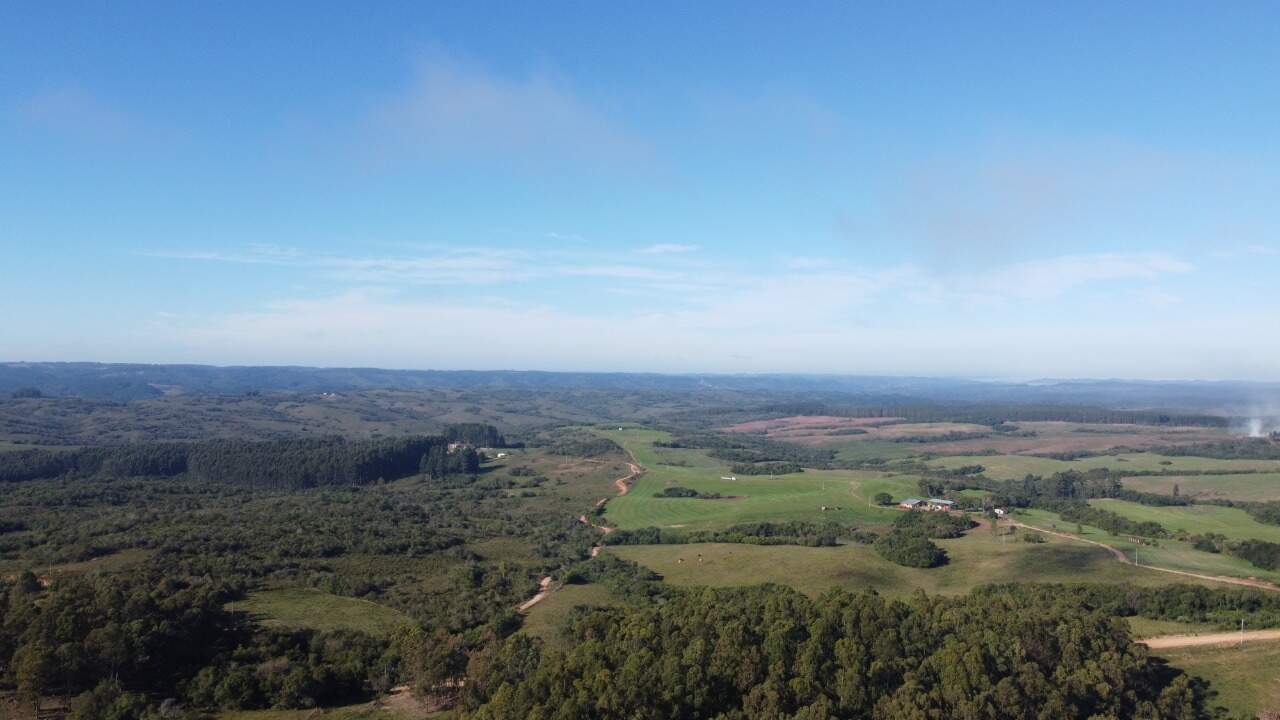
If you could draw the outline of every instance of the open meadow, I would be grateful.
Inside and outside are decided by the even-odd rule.
[[[1189,543],[1171,539],[1162,539],[1153,544],[1149,542],[1137,544],[1132,537],[1113,534],[1092,526],[1066,521],[1053,512],[1031,509],[1019,511],[1014,517],[1017,521],[1036,527],[1078,535],[1085,539],[1105,544],[1116,549],[1132,560],[1136,551],[1140,565],[1205,575],[1247,579],[1254,578],[1280,583],[1280,572],[1268,571],[1257,567],[1244,560],[1221,553],[1213,553],[1197,550]],[[1169,582],[1182,582],[1181,578],[1170,576]]]
[[[250,593],[246,599],[229,604],[228,609],[246,612],[262,625],[289,628],[306,628],[320,631],[337,630],[355,630],[378,636],[385,636],[411,622],[409,618],[395,609],[366,600],[335,595],[308,588],[285,588]]]
[[[1007,454],[1003,455],[965,455],[940,457],[928,462],[933,467],[948,469],[976,465],[984,466],[987,477],[1009,480],[1020,479],[1029,474],[1044,476],[1072,470],[1083,472],[1101,468],[1105,468],[1122,474],[1126,472],[1205,472],[1225,474],[1235,473],[1280,472],[1280,460],[1219,459],[1190,456],[1166,456],[1153,453],[1120,453],[1122,454],[1090,456],[1068,461],[1030,455]],[[1157,481],[1167,488],[1167,477],[1138,477],[1135,482]],[[1126,486],[1130,486],[1130,480],[1125,480]]]
[[[1249,473],[1176,476],[1140,476],[1126,477],[1123,482],[1125,487],[1137,491],[1168,495],[1173,493],[1176,485],[1179,494],[1190,497],[1210,499],[1226,499],[1237,501],[1269,502],[1280,501],[1280,472]]]
[[[1151,506],[1117,499],[1094,499],[1090,504],[1137,521],[1154,521],[1172,532],[1183,531],[1196,534],[1216,533],[1235,540],[1254,539],[1280,543],[1280,526],[1260,523],[1242,509],[1208,505],[1166,506]]]
[[[1210,681],[1217,694],[1212,704],[1224,707],[1239,717],[1255,717],[1264,710],[1274,711],[1280,707],[1280,642],[1255,642],[1242,645],[1201,646],[1153,650],[1152,654],[1167,660],[1170,665]]]
[[[1012,582],[1103,582],[1161,585],[1174,581],[1163,573],[1118,563],[1107,550],[1050,536],[1046,543],[1025,543],[1016,535],[1001,539],[985,529],[973,529],[964,537],[934,541],[948,553],[950,561],[939,568],[923,569],[904,567],[885,560],[871,546],[851,544],[828,548],[726,544],[702,544],[610,547],[607,551],[654,570],[675,585],[737,586],[770,583],[788,585],[813,596],[833,587],[849,590],[873,589],[887,595],[907,595],[920,589],[930,593],[959,594],[985,584]]]
[[[876,506],[871,498],[883,491],[897,498],[918,493],[918,479],[914,476],[872,471],[837,471],[813,470],[783,475],[733,475],[728,462],[713,459],[703,450],[657,448],[652,443],[669,440],[670,435],[655,430],[629,429],[595,431],[623,446],[645,470],[626,495],[609,500],[604,523],[616,528],[669,527],[712,529],[746,522],[799,520],[817,522],[888,524],[896,515],[897,510]],[[719,493],[719,499],[653,497],[669,487],[683,487],[706,493]]]

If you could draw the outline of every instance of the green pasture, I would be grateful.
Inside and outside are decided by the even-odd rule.
[[[1068,461],[1029,455],[978,455],[941,457],[929,462],[931,466],[950,469],[968,465],[983,465],[987,476],[996,479],[1020,479],[1029,474],[1045,476],[1069,470],[1085,471],[1104,467],[1121,473],[1125,471],[1144,472],[1210,472],[1226,474],[1257,470],[1280,472],[1280,460],[1217,459],[1187,456],[1166,456],[1153,453],[1123,453],[1125,454],[1091,456]]]
[[[1191,635],[1220,632],[1221,628],[1208,624],[1182,622],[1171,620],[1158,620],[1135,616],[1124,618],[1129,626],[1132,637],[1137,639],[1171,635]]]
[[[898,511],[876,506],[869,501],[878,493],[887,492],[896,499],[919,494],[917,477],[876,471],[814,471],[775,476],[736,475],[737,480],[721,480],[731,475],[730,464],[707,456],[704,451],[653,447],[653,442],[670,438],[666,433],[636,429],[597,431],[628,449],[646,470],[627,495],[611,499],[606,509],[606,524],[617,528],[661,527],[716,528],[744,522],[801,520],[847,523],[890,523]],[[674,485],[722,495],[723,499],[655,498],[654,494]]]
[[[564,649],[565,641],[559,634],[565,626],[574,607],[585,606],[605,607],[619,605],[619,601],[608,588],[598,584],[586,584],[582,585],[563,585],[529,610],[522,626],[521,632],[540,638],[552,648]]]
[[[341,629],[357,630],[374,635],[386,635],[397,628],[410,622],[406,616],[391,608],[365,600],[334,595],[309,588],[286,588],[252,593],[244,600],[228,604],[228,609],[247,612],[264,625],[306,628],[322,631]]]
[[[1212,704],[1224,706],[1236,717],[1256,717],[1262,711],[1280,709],[1280,641],[1246,643],[1241,645],[1204,646],[1153,650],[1152,654],[1165,659],[1173,666],[1210,681],[1211,687],[1219,693]]]
[[[869,588],[890,596],[905,596],[920,588],[930,593],[960,594],[984,584],[1014,582],[1042,582],[1065,583],[1104,582],[1160,585],[1183,581],[1158,572],[1119,563],[1104,549],[1051,537],[1043,544],[1024,543],[1015,536],[1000,539],[988,530],[972,529],[965,537],[935,541],[947,551],[951,562],[939,568],[925,569],[908,568],[886,561],[870,546],[852,544],[829,548],[727,544],[705,544],[611,547],[608,551],[652,569],[673,585],[722,587],[777,583],[814,595],[835,587],[853,591]]]
[[[1090,504],[1134,520],[1157,522],[1171,532],[1184,531],[1197,534],[1216,533],[1232,539],[1255,539],[1280,543],[1280,526],[1261,523],[1255,520],[1242,509],[1211,505],[1169,506],[1150,506],[1132,502],[1112,499],[1094,499]]]
[[[1280,501],[1280,473],[1265,473],[1209,475],[1127,477],[1122,481],[1125,487],[1133,490],[1167,495],[1171,494],[1176,484],[1181,495],[1247,501]]]
[[[413,713],[398,712],[387,708],[376,708],[370,702],[341,707],[288,710],[279,709],[244,711],[224,711],[216,715],[216,720],[405,720],[420,716]]]
[[[1244,560],[1223,554],[1216,554],[1197,550],[1189,543],[1168,539],[1159,540],[1157,545],[1138,545],[1126,536],[1113,535],[1095,527],[1083,525],[1081,536],[1087,539],[1104,543],[1124,552],[1127,557],[1132,558],[1136,548],[1140,564],[1144,565],[1200,574],[1246,578],[1254,577],[1280,583],[1280,572],[1267,571],[1256,567]],[[1077,523],[1061,520],[1057,514],[1041,510],[1020,510],[1016,516],[1017,520],[1033,526],[1077,534]],[[1181,578],[1169,575],[1169,582],[1194,582],[1193,578]],[[1219,588],[1223,584],[1215,583]]]

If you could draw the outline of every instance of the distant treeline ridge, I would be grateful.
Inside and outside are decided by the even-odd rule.
[[[168,477],[186,474],[201,480],[267,488],[297,488],[367,484],[381,480],[393,480],[420,473],[435,477],[479,471],[479,455],[471,446],[449,450],[450,443],[500,445],[502,438],[493,427],[473,424],[451,428],[442,436],[413,436],[368,440],[348,440],[340,437],[308,438],[264,441],[216,440],[194,443],[146,443],[62,451],[35,449],[0,454],[0,482],[17,482],[65,476]]]

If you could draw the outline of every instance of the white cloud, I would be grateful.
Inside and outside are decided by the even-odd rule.
[[[984,292],[1024,299],[1049,299],[1058,297],[1083,286],[1096,283],[1139,280],[1151,281],[1167,275],[1187,273],[1194,269],[1191,264],[1162,253],[1099,253],[1087,255],[1070,255],[1011,264],[990,272],[980,279],[979,285]]]
[[[48,89],[29,97],[18,106],[18,115],[30,124],[67,135],[97,142],[118,141],[133,136],[141,129],[136,118],[105,101],[96,95],[78,86],[67,86]]]
[[[402,157],[407,153],[428,160],[489,158],[508,164],[535,164],[540,167],[560,166],[567,162],[609,162],[615,171],[624,168],[616,163],[638,163],[650,154],[645,144],[561,79],[547,72],[535,72],[519,77],[505,77],[474,67],[468,67],[438,53],[420,63],[409,86],[380,104],[372,113],[370,129],[386,160]]]
[[[643,254],[678,254],[694,252],[700,249],[700,245],[690,244],[668,243],[657,243],[643,248],[638,251]]]
[[[230,363],[283,363],[425,368],[511,368],[741,372],[770,371],[990,376],[1034,373],[1074,377],[1198,377],[1210,367],[1227,376],[1262,377],[1274,370],[1270,360],[1280,349],[1280,318],[1263,313],[1208,321],[1179,317],[1135,324],[1119,307],[1110,319],[1073,318],[1060,323],[994,324],[981,315],[942,314],[906,324],[853,316],[835,324],[824,312],[808,313],[794,302],[813,301],[798,294],[778,301],[788,310],[753,322],[742,314],[764,306],[743,307],[733,302],[686,313],[635,311],[596,316],[543,306],[413,300],[382,291],[355,289],[334,296],[276,302],[256,312],[238,313],[168,329],[165,340],[188,357]],[[850,285],[853,301],[871,279],[824,278],[819,291]],[[1081,352],[1088,347],[1107,347],[1107,353]],[[1212,334],[1216,343],[1204,344],[1200,338]]]
[[[569,234],[554,232],[544,232],[544,237],[552,240],[579,243],[584,241],[584,239],[581,235],[575,234]]]

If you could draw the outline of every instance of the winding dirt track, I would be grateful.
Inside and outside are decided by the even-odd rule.
[[[1274,592],[1280,592],[1280,587],[1272,583],[1262,580],[1224,576],[1208,575],[1148,565],[1139,564],[1134,567],[1210,581],[1256,588]],[[1107,549],[1120,562],[1125,564],[1134,565],[1133,561],[1120,550],[1114,547],[1101,542],[1084,538],[1073,534],[1050,530],[1017,522],[1011,521],[1012,526],[1019,527],[1101,547]]]
[[[1196,635],[1170,635],[1136,640],[1134,641],[1146,645],[1152,649],[1157,649],[1212,645],[1230,645],[1245,642],[1268,641],[1280,641],[1280,629],[1248,631],[1243,633],[1237,632],[1225,632]]]
[[[632,459],[627,462],[629,474],[614,480],[614,484],[618,491],[617,496],[627,495],[635,479],[644,472],[644,468],[635,461],[634,455],[628,452]],[[517,611],[522,613],[527,611],[552,593],[557,588],[553,584],[551,575],[541,578],[539,592],[518,606]],[[586,515],[580,515],[578,519],[582,523],[597,529],[606,535],[612,532],[615,528],[592,524]],[[602,545],[598,543],[590,548],[590,557],[595,558],[600,552]],[[612,498],[606,497],[601,499],[595,504],[596,509],[602,507]]]

